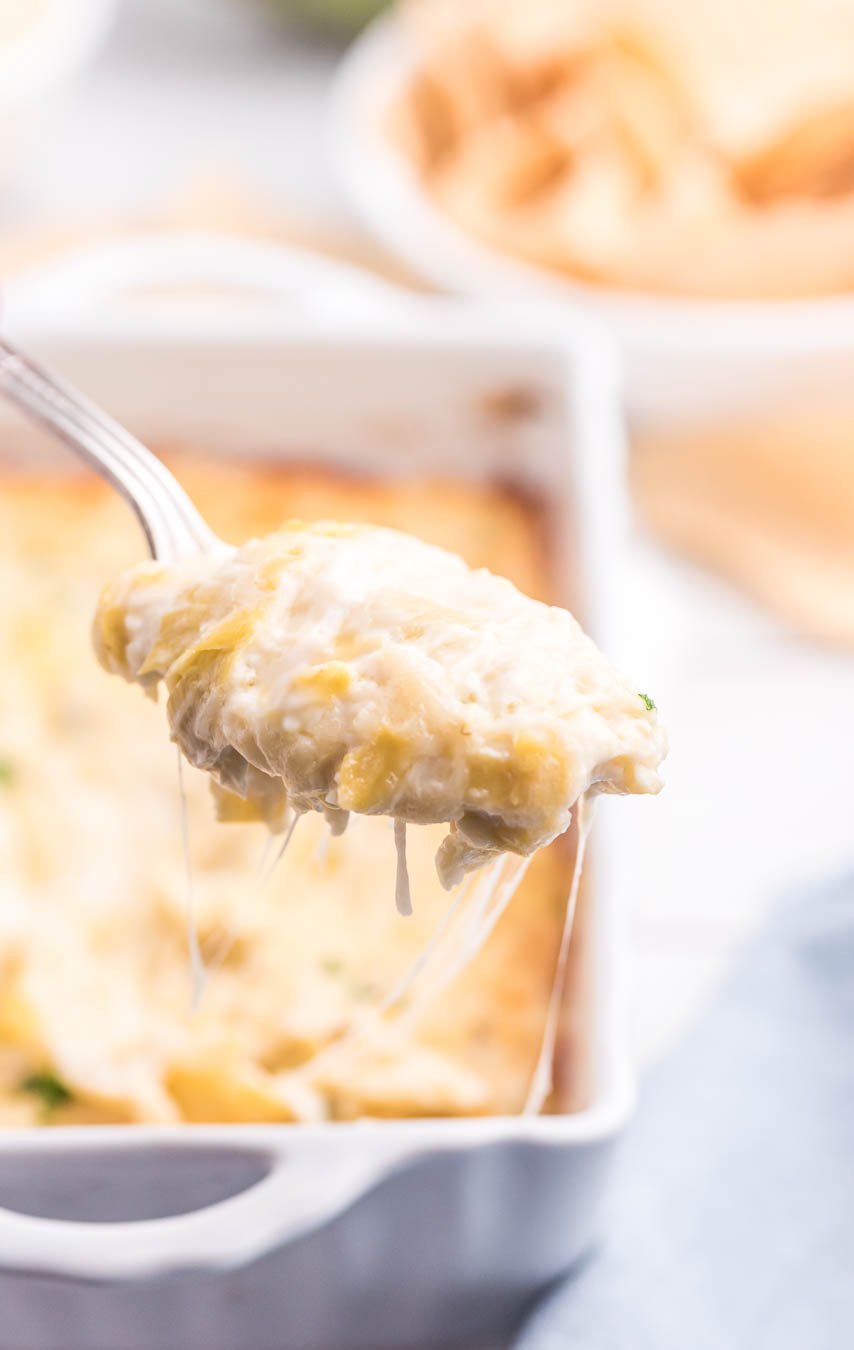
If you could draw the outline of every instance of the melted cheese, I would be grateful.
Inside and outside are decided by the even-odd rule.
[[[396,873],[395,896],[397,910],[404,917],[410,916],[412,912],[412,903],[406,853],[406,824],[404,820],[397,819],[394,823],[394,831],[396,854]]]
[[[577,844],[571,885],[567,902],[562,935],[540,1051],[524,1108],[525,1115],[540,1115],[552,1091],[555,1052],[564,993],[568,959],[583,870],[587,844],[592,823],[592,808],[586,797],[579,799],[577,811]]]
[[[467,566],[461,558],[396,531],[367,526],[292,522],[278,533],[222,555],[204,555],[170,566],[148,562],[124,574],[102,594],[95,625],[96,651],[104,666],[150,689],[165,684],[171,734],[190,761],[214,775],[227,816],[235,796],[275,829],[285,828],[294,810],[323,812],[335,832],[345,827],[348,813],[392,816],[398,823],[398,906],[409,907],[401,828],[405,822],[449,826],[435,859],[445,887],[504,852],[528,856],[567,830],[573,805],[584,792],[656,793],[665,745],[655,712],[629,682],[616,674],[569,612],[529,599],[503,578]]]

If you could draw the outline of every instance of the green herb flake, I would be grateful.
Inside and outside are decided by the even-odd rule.
[[[10,786],[14,783],[16,776],[16,767],[13,761],[6,756],[0,755],[0,787]]]
[[[343,964],[339,959],[330,957],[331,958],[324,958],[320,963],[320,967],[323,972],[331,976],[337,976],[341,974],[343,970]]]
[[[60,1107],[69,1104],[73,1099],[73,1095],[70,1089],[55,1075],[47,1071],[34,1073],[24,1078],[20,1084],[20,1090],[37,1098],[44,1113],[48,1114]]]
[[[656,710],[656,705],[653,699],[648,695],[644,693],[639,693],[639,697],[646,706],[647,710],[652,711]]]

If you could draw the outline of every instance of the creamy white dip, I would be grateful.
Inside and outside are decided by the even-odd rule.
[[[201,556],[175,564],[145,563],[125,573],[102,594],[95,623],[95,645],[102,664],[149,689],[165,684],[171,734],[189,760],[217,780],[223,815],[260,815],[275,829],[283,829],[296,811],[322,811],[338,831],[351,812],[450,826],[437,854],[437,869],[445,887],[504,851],[526,857],[567,829],[573,805],[584,792],[657,793],[666,740],[651,702],[614,670],[568,611],[526,598],[512,583],[401,532],[371,526],[291,522],[278,532],[225,554]]]

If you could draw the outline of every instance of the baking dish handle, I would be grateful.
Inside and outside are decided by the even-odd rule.
[[[182,1272],[239,1268],[311,1232],[337,1216],[407,1160],[427,1155],[410,1147],[389,1152],[388,1148],[338,1159],[319,1151],[311,1156],[301,1152],[298,1162],[283,1155],[273,1157],[270,1172],[248,1190],[203,1209],[167,1218],[117,1222],[84,1222],[32,1216],[0,1208],[0,1269],[82,1279],[117,1281],[172,1275]]]
[[[356,267],[297,247],[205,233],[154,236],[136,236],[83,249],[47,262],[4,284],[4,320],[12,324],[48,318],[54,323],[118,310],[151,297],[152,291],[173,289],[186,292],[180,299],[183,315],[193,308],[193,288],[214,288],[228,307],[255,315],[272,312],[333,312],[339,317],[352,310],[358,312],[403,302],[406,292]],[[208,295],[201,311],[209,324],[211,313]],[[152,311],[149,303],[135,317]]]

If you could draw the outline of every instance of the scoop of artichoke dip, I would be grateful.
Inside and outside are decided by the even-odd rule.
[[[227,552],[201,555],[169,565],[148,561],[123,574],[102,593],[93,630],[100,663],[150,691],[164,683],[171,735],[189,761],[213,775],[221,816],[264,819],[273,830],[285,830],[296,812],[323,811],[336,831],[344,828],[350,811],[408,822],[449,824],[435,861],[446,888],[500,853],[530,855],[568,828],[573,806],[584,792],[655,793],[666,742],[652,702],[614,671],[569,612],[533,600],[487,569],[472,570],[457,556],[391,529],[359,525],[291,521],[275,534]]]

